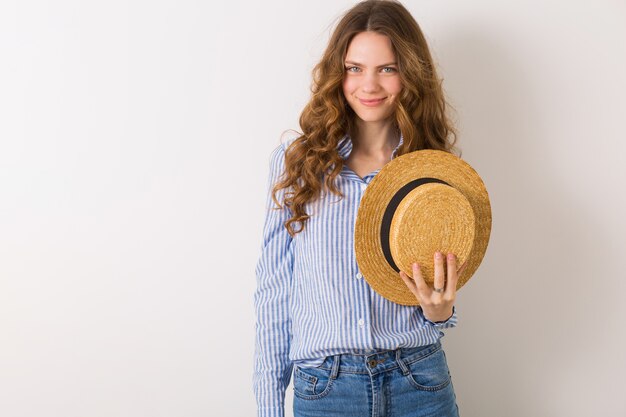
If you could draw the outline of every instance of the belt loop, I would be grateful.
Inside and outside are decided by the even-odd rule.
[[[333,356],[333,361],[330,378],[332,380],[336,379],[339,371],[339,367],[341,359],[341,354],[338,354]]]
[[[395,350],[396,356],[396,361],[400,367],[404,376],[408,375],[410,372],[410,370],[407,365],[404,361],[401,356],[401,349],[403,348],[399,348]]]

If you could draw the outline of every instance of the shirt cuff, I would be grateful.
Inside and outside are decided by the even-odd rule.
[[[258,417],[284,417],[284,407],[260,407],[262,408],[258,408]]]
[[[456,306],[453,306],[453,312],[451,316],[446,320],[445,321],[433,322],[429,320],[424,316],[425,321],[429,323],[437,328],[448,328],[456,326],[457,322],[458,319],[456,310]]]

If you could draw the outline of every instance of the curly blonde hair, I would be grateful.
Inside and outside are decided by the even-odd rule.
[[[339,197],[345,197],[333,182],[343,168],[344,162],[337,150],[338,143],[346,134],[353,135],[356,131],[355,114],[343,95],[342,84],[345,75],[344,60],[350,43],[354,36],[360,32],[369,31],[387,36],[390,40],[394,51],[403,88],[398,98],[392,126],[403,135],[403,143],[397,152],[397,156],[421,149],[434,149],[452,152],[456,151],[457,132],[446,113],[446,102],[441,84],[442,80],[438,76],[425,38],[419,26],[408,10],[396,0],[368,0],[357,4],[344,14],[333,32],[322,58],[314,67],[312,73],[311,98],[300,115],[299,122],[302,132],[285,150],[285,171],[282,179],[272,187],[272,200],[282,209],[281,203],[276,198],[277,191],[287,188],[284,197],[284,205],[291,209],[292,217],[284,223],[291,237],[304,230],[306,220],[310,217],[305,211],[306,204],[319,198],[323,187]],[[295,230],[293,223],[301,223],[300,230]]]

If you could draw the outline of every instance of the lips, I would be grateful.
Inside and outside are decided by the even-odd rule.
[[[359,97],[359,101],[364,105],[369,106],[375,106],[381,103],[385,100],[384,96],[383,98],[373,99],[360,99]]]

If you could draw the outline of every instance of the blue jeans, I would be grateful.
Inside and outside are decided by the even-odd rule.
[[[294,391],[293,411],[295,417],[419,417],[427,416],[440,417],[458,417],[458,408],[449,370],[444,352],[440,341],[430,345],[413,348],[400,348],[396,350],[380,350],[328,356],[319,367],[294,367],[293,381]]]

